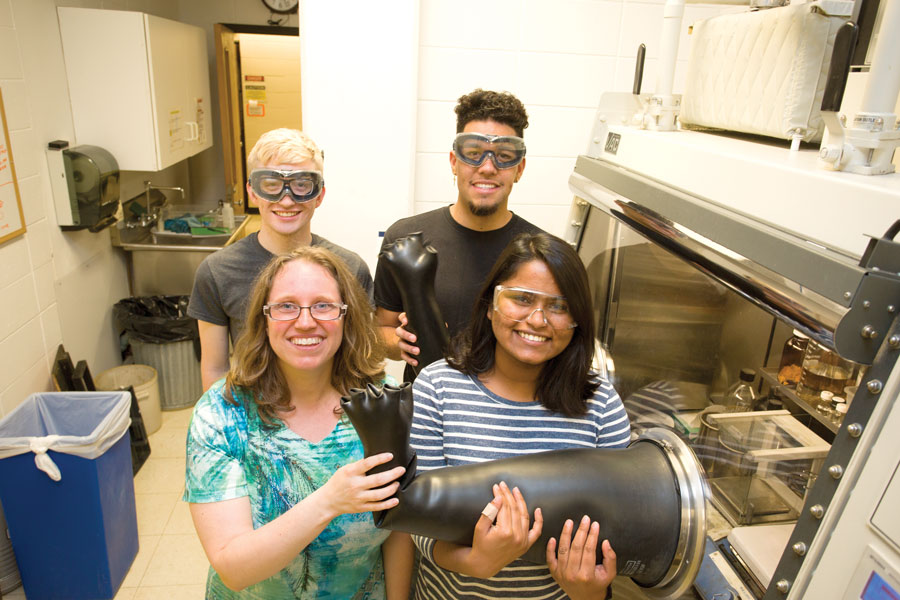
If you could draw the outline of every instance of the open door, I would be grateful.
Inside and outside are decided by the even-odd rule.
[[[219,107],[222,137],[222,144],[224,157],[225,199],[233,205],[236,213],[243,212],[246,203],[244,186],[245,176],[243,163],[241,113],[240,108],[239,69],[237,55],[239,48],[233,30],[222,24],[215,24],[214,29]]]
[[[247,154],[263,132],[280,127],[302,129],[300,78],[299,28],[291,27],[244,25],[217,23],[214,27],[219,108],[225,171],[226,200],[233,202],[236,214],[259,212],[247,197],[245,183],[248,176],[246,165]]]

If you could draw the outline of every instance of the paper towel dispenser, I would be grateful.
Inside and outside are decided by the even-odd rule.
[[[58,223],[63,230],[88,229],[93,232],[98,232],[116,221],[115,215],[119,205],[119,169],[115,158],[107,151],[97,146],[85,145],[68,148],[68,141],[56,140],[48,145],[47,153],[52,192]]]

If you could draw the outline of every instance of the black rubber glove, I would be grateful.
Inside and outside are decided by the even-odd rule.
[[[626,449],[571,449],[545,452],[474,464],[424,471],[412,478],[406,473],[397,494],[400,502],[397,507],[374,515],[376,526],[471,546],[475,524],[486,504],[493,499],[492,485],[504,480],[510,488],[519,487],[533,515],[534,508],[541,508],[544,520],[541,537],[522,558],[543,565],[549,537],[559,537],[566,519],[572,519],[576,525],[585,514],[600,524],[601,539],[608,539],[618,558],[619,574],[629,576],[642,585],[653,586],[665,576],[676,554],[682,515],[677,484],[665,453],[655,443],[637,442]],[[341,403],[363,442],[366,457],[388,450],[394,454],[394,462],[380,466],[379,470],[399,465],[415,467],[414,451],[401,447],[408,444],[412,400],[411,385],[399,387],[385,386],[385,393],[370,385],[365,392],[356,390]],[[597,562],[603,561],[598,545]]]
[[[397,285],[408,320],[407,329],[417,336],[416,344],[420,351],[416,358],[419,364],[413,368],[416,374],[427,365],[442,358],[449,343],[449,333],[443,319],[435,296],[434,285],[438,258],[437,253],[432,247],[424,245],[422,232],[417,232],[398,239],[383,249],[379,256]]]
[[[399,387],[385,384],[381,389],[369,383],[365,389],[352,388],[348,396],[342,397],[341,406],[350,419],[358,433],[368,456],[386,452],[393,453],[393,459],[387,463],[376,466],[369,473],[377,473],[387,471],[397,466],[404,466],[407,470],[400,479],[401,489],[407,485],[415,476],[416,468],[416,455],[409,442],[413,410],[412,387],[410,383],[402,383]]]

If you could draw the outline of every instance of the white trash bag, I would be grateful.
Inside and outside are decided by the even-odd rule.
[[[53,392],[33,394],[29,397],[0,422],[0,459],[30,452],[34,452],[36,466],[56,482],[63,476],[47,451],[51,450],[93,460],[102,455],[126,433],[130,425],[131,396],[129,392],[105,392]]]

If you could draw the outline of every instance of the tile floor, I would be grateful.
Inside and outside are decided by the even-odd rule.
[[[161,428],[149,436],[151,454],[134,479],[139,540],[139,551],[114,600],[200,600],[204,597],[205,585],[209,564],[195,533],[187,504],[181,501],[184,483],[185,453],[185,441],[192,408],[173,411],[163,411]],[[19,588],[3,596],[4,600],[26,600],[23,588]]]

